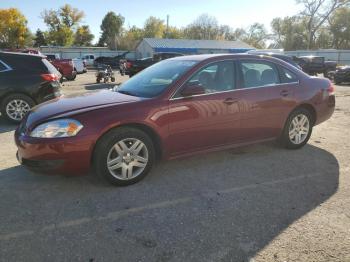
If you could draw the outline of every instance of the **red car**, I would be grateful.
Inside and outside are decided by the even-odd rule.
[[[19,162],[31,169],[48,173],[79,174],[86,173],[92,165],[97,172],[115,185],[128,185],[143,179],[151,169],[157,159],[172,159],[199,153],[208,152],[276,139],[287,148],[296,149],[305,145],[309,139],[313,127],[331,117],[335,106],[334,88],[329,80],[310,77],[298,69],[281,60],[270,57],[239,54],[237,55],[203,55],[178,57],[162,61],[148,68],[113,90],[106,90],[74,97],[64,97],[35,107],[24,119],[15,133]]]

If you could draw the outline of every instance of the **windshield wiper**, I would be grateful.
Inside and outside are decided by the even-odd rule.
[[[138,96],[133,93],[128,91],[122,90],[117,90],[117,92],[128,95],[133,96]]]

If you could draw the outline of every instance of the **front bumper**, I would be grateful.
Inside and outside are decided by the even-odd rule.
[[[40,138],[34,138],[19,134],[18,130],[15,133],[15,141],[18,148],[17,154],[17,158],[20,163],[31,171],[39,173],[43,173],[51,175],[57,174],[68,175],[82,175],[87,173],[90,169],[92,145],[90,141],[83,137],[61,138],[44,139]]]

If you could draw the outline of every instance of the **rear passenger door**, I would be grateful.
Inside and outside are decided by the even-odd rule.
[[[249,59],[240,61],[239,65],[241,76],[241,82],[242,88],[240,109],[241,113],[241,138],[242,142],[268,139],[278,136],[290,111],[294,106],[294,90],[298,85],[298,81],[293,73],[286,68],[266,60],[260,59]]]

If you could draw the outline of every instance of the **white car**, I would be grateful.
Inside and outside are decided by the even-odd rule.
[[[87,54],[83,55],[82,59],[84,60],[86,66],[92,66],[96,57],[94,54]]]
[[[79,74],[86,73],[87,71],[86,67],[83,60],[78,58],[74,58],[76,59],[72,59],[74,66],[75,71]]]

